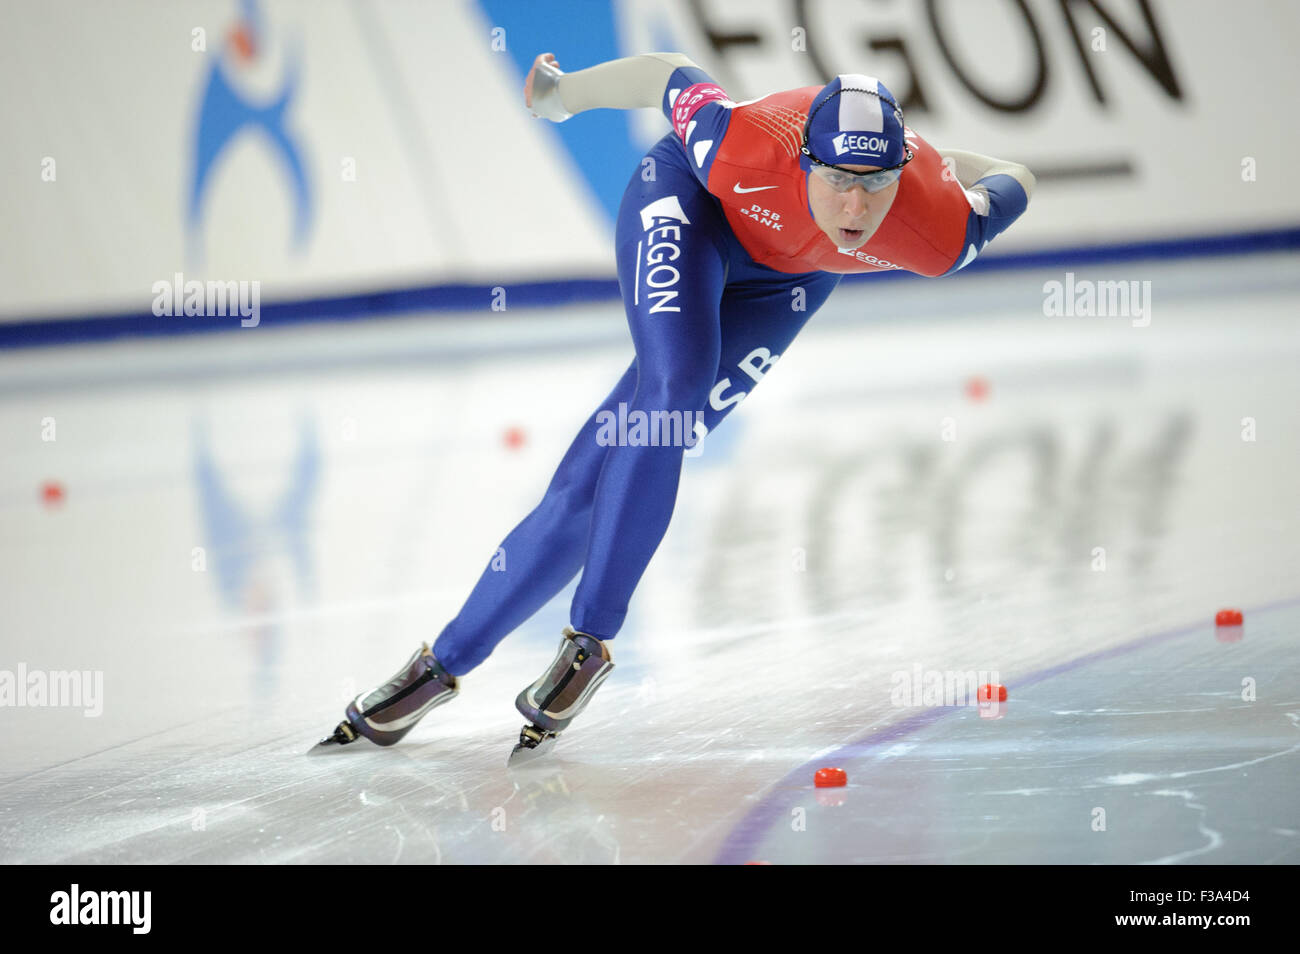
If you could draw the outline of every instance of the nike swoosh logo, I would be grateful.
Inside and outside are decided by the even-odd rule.
[[[746,188],[741,187],[737,182],[733,187],[734,192],[742,194],[777,188],[779,186],[770,186]]]

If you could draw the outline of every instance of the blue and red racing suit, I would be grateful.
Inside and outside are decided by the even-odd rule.
[[[569,616],[574,629],[606,640],[616,635],[626,616],[629,600],[670,522],[686,447],[717,425],[759,382],[846,273],[900,269],[936,277],[958,271],[1025,210],[1028,198],[1016,179],[996,174],[979,181],[990,197],[986,215],[976,212],[962,185],[948,175],[936,150],[910,129],[905,133],[915,157],[903,170],[894,202],[877,231],[860,249],[839,250],[813,220],[798,152],[808,107],[821,87],[806,87],[736,104],[698,67],[675,69],[663,93],[662,109],[674,129],[654,146],[628,182],[616,225],[615,248],[621,293],[635,348],[635,359],[568,448],[540,503],[501,543],[505,566],[489,564],[457,616],[444,628],[432,650],[450,673],[462,675],[482,662],[497,644],[581,573]],[[614,426],[615,421],[662,422],[661,434]]]

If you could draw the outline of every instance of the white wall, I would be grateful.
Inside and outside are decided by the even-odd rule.
[[[635,117],[626,134],[589,138],[597,123],[587,114],[558,127],[530,118],[522,104],[519,61],[553,48],[567,69],[591,65],[611,39],[622,54],[669,43],[693,56],[739,99],[818,82],[841,70],[875,72],[901,96],[918,80],[930,109],[909,108],[907,121],[933,142],[1017,159],[1046,172],[1070,163],[1129,163],[1133,174],[1090,178],[1046,177],[1029,215],[996,244],[1003,251],[1234,232],[1300,224],[1300,190],[1287,187],[1287,159],[1300,151],[1290,100],[1299,86],[1300,7],[1292,3],[1240,0],[1229,10],[1209,0],[1149,0],[1181,98],[1166,93],[1087,1],[1069,4],[1105,102],[1095,99],[1060,0],[1026,0],[1046,61],[1047,82],[1034,106],[1014,113],[989,108],[960,80],[959,69],[994,96],[1010,99],[1034,86],[1036,50],[1017,4],[1008,0],[947,0],[845,4],[808,0],[806,23],[794,23],[795,3],[670,0],[551,4],[549,22],[538,22],[535,3],[297,0],[242,5],[234,0],[33,3],[6,3],[7,56],[0,59],[0,170],[5,226],[0,241],[0,320],[149,309],[153,283],[182,271],[187,279],[261,280],[263,302],[446,282],[505,284],[523,279],[612,276],[609,211],[583,172],[600,164],[631,175],[637,152],[668,128],[651,112]],[[301,80],[286,109],[286,124],[303,160],[313,217],[303,243],[294,244],[291,179],[263,136],[245,132],[215,163],[199,228],[187,232],[187,202],[202,97],[216,60],[239,97],[267,103],[281,90],[297,50]],[[1140,47],[1155,48],[1139,0],[1098,0]],[[229,35],[243,22],[256,43],[249,57]],[[758,42],[709,43],[708,31],[756,36]],[[933,9],[951,52],[943,51],[927,10]],[[561,137],[581,143],[582,161],[572,158]],[[1257,180],[1243,181],[1242,162],[1255,160]],[[1105,28],[1105,50],[1094,49],[1093,27]],[[192,49],[195,29],[205,30],[206,51]],[[355,182],[342,176],[346,159],[355,160]]]

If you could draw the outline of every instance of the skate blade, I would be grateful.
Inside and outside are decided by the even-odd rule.
[[[342,727],[347,723],[342,723],[335,730],[333,734],[322,739],[304,754],[311,755],[317,755],[328,754],[340,751],[358,739],[354,733],[349,739]]]
[[[346,747],[330,739],[323,739],[305,752],[306,755],[313,756],[325,755],[335,753],[342,751]]]
[[[548,736],[535,745],[527,746],[520,744],[516,744],[507,760],[507,768],[513,768],[524,767],[539,761],[546,762],[545,756],[554,748],[557,736]]]

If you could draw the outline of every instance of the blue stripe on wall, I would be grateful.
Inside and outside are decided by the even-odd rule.
[[[1101,246],[1063,248],[978,259],[959,274],[1011,269],[1085,266],[1148,259],[1170,259],[1243,254],[1300,249],[1300,227],[1275,230]],[[260,309],[260,326],[273,328],[309,322],[344,321],[422,311],[464,312],[480,310],[490,315],[494,286],[443,284],[352,295],[267,304]],[[75,316],[0,324],[0,349],[110,340],[127,337],[207,333],[240,329],[238,317],[158,317],[146,312]],[[505,286],[510,309],[618,301],[618,282],[612,278],[588,278],[519,283]],[[846,276],[845,281],[926,281],[908,273],[888,272]]]

